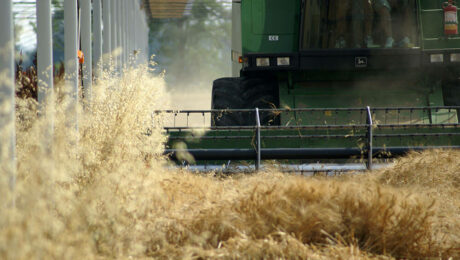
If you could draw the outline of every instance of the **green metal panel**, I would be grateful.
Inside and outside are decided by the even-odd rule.
[[[444,106],[441,82],[437,79],[418,71],[406,71],[392,71],[390,78],[388,72],[384,71],[380,72],[355,72],[343,73],[339,72],[333,73],[293,73],[290,79],[280,80],[279,88],[280,108],[350,108],[367,106],[374,107],[414,107],[437,106]],[[282,116],[281,121],[282,125],[290,122],[292,118]],[[318,123],[323,123],[329,119],[327,115],[318,119]],[[346,115],[343,118],[348,121],[350,118]],[[433,121],[437,115],[432,113]],[[309,121],[314,120],[310,116]],[[302,119],[298,115],[297,119]]]
[[[448,0],[443,1],[437,0],[420,0],[419,3],[420,7],[423,9],[439,9],[441,3],[446,1]]]
[[[294,5],[295,1],[291,1],[291,4],[286,5],[286,1],[272,0],[252,0],[252,32],[255,34],[261,34],[263,35],[268,33],[271,34],[295,34],[296,32],[295,28],[292,25],[292,19],[285,19],[291,16],[295,13],[298,8]]]
[[[455,49],[460,48],[460,39],[459,35],[451,36],[447,37],[444,33],[444,12],[442,8],[442,3],[447,1],[445,0],[419,0],[420,27],[422,34],[422,43],[423,49],[427,50],[434,49]]]
[[[243,0],[241,5],[243,53],[257,52],[266,53],[297,52],[298,48],[300,27],[299,26],[301,5],[300,0]]]

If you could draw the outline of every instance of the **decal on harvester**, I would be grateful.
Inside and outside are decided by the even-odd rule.
[[[269,41],[279,41],[279,36],[277,35],[269,35],[268,37]]]
[[[355,60],[355,67],[360,68],[367,67],[368,63],[367,57],[356,57]]]

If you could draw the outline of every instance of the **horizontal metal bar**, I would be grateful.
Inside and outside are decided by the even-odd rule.
[[[173,136],[169,137],[169,140],[183,140],[190,139],[209,140],[233,140],[250,139],[254,138],[254,136],[250,136],[244,135],[246,136]]]
[[[210,131],[231,130],[254,130],[257,128],[254,126],[220,126],[216,127],[164,127],[163,129],[169,132],[173,131],[178,132],[184,132],[192,130],[206,131]]]
[[[156,114],[199,114],[208,113],[206,114],[213,113],[232,113],[255,112],[254,109],[213,109],[209,110],[177,110],[179,111],[171,110],[157,110],[153,112]],[[323,108],[312,108],[304,109],[298,108],[296,109],[260,109],[260,112],[278,112],[282,113],[289,112],[298,112],[331,111],[365,111],[365,108],[333,108],[329,109]]]
[[[276,169],[281,172],[290,173],[295,173],[304,174],[308,173],[312,174],[320,172],[323,173],[329,173],[333,174],[336,173],[351,172],[366,171],[368,167],[364,164],[351,163],[349,164],[324,164],[316,163],[314,164],[283,164],[275,165],[271,164],[267,165],[262,164],[261,167],[262,170],[269,168],[272,169]],[[203,165],[189,165],[181,166],[183,165],[173,166],[173,168],[179,168],[187,170],[194,172],[211,172],[234,173],[251,172],[255,171],[254,165],[209,165],[205,164]],[[374,164],[374,169],[380,169],[391,166],[391,163],[384,163],[382,164]]]
[[[460,136],[460,133],[413,133],[409,134],[374,134],[374,137],[385,138],[390,138],[409,137],[436,137],[455,136]]]
[[[336,111],[340,112],[347,111],[353,112],[360,111],[364,112],[367,111],[367,108],[296,108],[294,109],[259,109],[259,112],[278,112],[282,113],[289,112],[311,112]],[[172,114],[192,114],[201,113],[199,114],[208,113],[212,113],[235,112],[255,112],[254,109],[220,109],[218,110],[157,110],[153,112],[156,114],[165,114],[163,113]],[[370,108],[371,111],[411,111],[446,110],[453,110],[460,109],[460,106],[437,106],[435,107],[394,107],[388,108],[380,107]]]
[[[262,135],[260,139],[316,139],[314,138],[323,139],[337,139],[342,138],[346,139],[351,138],[363,138],[367,135],[346,135],[288,135],[270,136],[266,136]],[[373,134],[374,139],[377,138],[391,138],[414,137],[433,137],[460,136],[460,133],[414,133],[410,134]],[[212,140],[236,140],[251,139],[255,136],[251,136],[243,135],[245,136],[173,136],[169,137],[169,140],[184,140],[189,139]]]
[[[270,136],[266,136],[262,135],[262,138],[265,139],[312,139],[316,138],[323,139],[329,139],[329,138],[333,139],[346,138],[344,139],[351,138],[362,138],[366,136],[364,135],[357,135],[346,134],[342,135],[290,135]]]
[[[355,125],[311,125],[289,126],[261,126],[260,129],[263,130],[307,130],[328,129],[350,129],[365,128],[369,126],[365,124],[357,124]],[[193,130],[209,131],[232,130],[256,130],[257,127],[253,126],[219,126],[217,127],[204,127],[206,128],[200,127],[167,127],[163,128],[168,132],[173,132],[171,131],[179,132],[183,132]]]
[[[349,129],[365,129],[369,126],[366,124],[358,124],[354,125],[310,125],[288,126],[261,126],[261,130],[307,130],[330,129],[344,130]],[[445,128],[455,129],[460,128],[460,124],[379,124],[374,124],[373,127],[381,129],[393,129],[426,128],[431,129],[436,128],[440,128],[447,129]],[[198,130],[203,131],[212,131],[235,130],[256,130],[256,126],[219,126],[217,127],[165,127],[164,130],[168,132],[186,132]]]
[[[380,107],[370,108],[371,111],[408,111],[406,110],[412,111],[416,111],[435,110],[453,110],[460,109],[460,106],[434,106],[432,107],[389,107],[391,108],[385,107]]]
[[[265,160],[280,159],[345,159],[357,156],[363,156],[367,154],[367,149],[353,148],[265,148],[261,150],[261,159]],[[164,154],[169,156],[172,160],[177,160],[180,153],[187,153],[192,155],[197,160],[255,160],[257,155],[255,149],[192,149],[186,150],[166,149]],[[421,151],[433,149],[460,149],[460,146],[431,146],[427,147],[373,147],[373,155],[380,158],[391,158],[397,156],[403,155],[411,151]]]
[[[374,124],[373,126],[377,128],[388,129],[393,129],[397,128],[401,129],[402,128],[460,128],[460,124],[456,123],[450,123],[446,124]]]
[[[289,135],[271,136],[267,136],[261,135],[261,139],[312,139],[316,138],[323,139],[327,139],[332,138],[330,139],[349,138],[362,138],[366,136],[364,135],[350,135],[346,134],[348,135]],[[255,137],[253,136],[172,136],[168,138],[170,139],[168,140],[179,140],[192,139],[209,140],[232,139],[251,139]]]
[[[348,129],[365,128],[369,126],[366,124],[356,124],[354,125],[303,125],[295,126],[297,125],[289,126],[261,126],[262,131],[263,130],[300,130],[300,129],[304,130],[331,129]]]

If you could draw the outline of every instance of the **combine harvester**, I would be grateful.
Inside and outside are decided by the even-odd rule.
[[[180,163],[186,162],[191,168],[214,170],[218,164],[234,165],[238,169],[259,169],[263,160],[276,160],[275,164],[291,171],[317,171],[371,169],[375,163],[388,163],[391,158],[405,154],[410,151],[443,148],[460,148],[460,41],[457,10],[454,1],[426,0],[375,0],[370,5],[368,0],[243,0],[233,2],[233,29],[232,58],[235,77],[214,80],[212,95],[212,109],[208,111],[155,111],[171,121],[164,128],[169,137],[165,153]],[[190,118],[198,116],[205,126],[191,127]]]

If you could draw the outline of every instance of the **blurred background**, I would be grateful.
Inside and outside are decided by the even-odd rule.
[[[210,109],[212,81],[217,78],[231,76],[231,0],[202,0],[184,1],[146,0],[143,5],[149,12],[149,22],[150,32],[149,39],[150,51],[149,56],[153,56],[155,73],[164,75],[171,98],[170,107],[164,109]],[[16,41],[17,61],[25,69],[36,65],[36,0],[14,0],[13,6]],[[61,63],[64,59],[64,21],[63,0],[52,0],[53,10],[53,57],[55,64]]]

